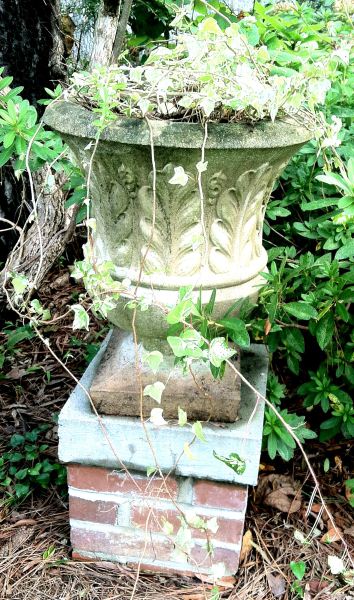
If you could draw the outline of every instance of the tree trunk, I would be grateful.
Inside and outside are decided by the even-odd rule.
[[[68,210],[64,208],[66,193],[62,188],[67,178],[62,174],[56,174],[55,183],[51,189],[47,189],[46,182],[47,168],[44,167],[33,175],[34,189],[37,203],[36,209],[32,211],[27,223],[31,223],[21,233],[14,248],[10,254],[3,270],[0,274],[0,305],[6,303],[7,298],[3,287],[7,287],[10,297],[11,292],[7,284],[9,273],[16,272],[26,276],[31,286],[35,290],[48,272],[56,259],[60,257],[75,231],[77,207]]]
[[[43,109],[36,101],[45,96],[44,87],[53,87],[53,80],[63,79],[65,74],[65,66],[62,59],[64,50],[63,41],[59,25],[60,7],[60,0],[0,0],[0,65],[5,67],[5,74],[13,76],[15,86],[23,86],[22,96],[36,106],[37,110],[41,113]],[[21,227],[24,223],[29,213],[27,200],[28,196],[28,184],[26,174],[18,181],[15,177],[11,165],[6,165],[0,172],[0,218],[15,222]],[[18,237],[17,230],[6,223],[0,221],[0,262],[4,263]]]
[[[45,96],[44,87],[50,87],[52,80],[64,79],[65,71],[65,66],[62,61],[63,51],[63,42],[59,27],[60,4],[59,0],[0,0],[0,66],[5,66],[6,74],[14,76],[14,85],[20,85],[24,87],[23,94],[32,104],[36,105],[37,100]]]
[[[96,24],[93,49],[90,64],[91,69],[97,66],[104,66],[116,61],[123,48],[126,30],[132,6],[133,0],[102,0]]]

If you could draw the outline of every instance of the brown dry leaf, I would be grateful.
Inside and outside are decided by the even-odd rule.
[[[275,471],[275,467],[271,465],[263,464],[261,463],[259,466],[259,471],[264,472],[271,472]]]
[[[280,574],[276,575],[270,574],[272,573],[266,573],[269,586],[274,596],[274,597],[278,598],[284,595],[286,588],[286,582],[284,578]]]
[[[354,537],[354,525],[350,527],[345,529],[344,532],[345,534],[350,536],[353,537]]]
[[[293,513],[298,512],[301,507],[301,494],[296,484],[290,477],[276,474],[271,474],[261,478],[260,482],[256,488],[255,497],[255,501],[275,508],[282,512]]]
[[[342,465],[342,461],[340,457],[339,456],[335,456],[334,459],[336,466],[337,467],[339,472],[342,473],[343,468]]]
[[[264,333],[267,337],[270,332],[272,327],[271,321],[270,323],[269,319],[266,319],[264,326]]]
[[[341,540],[342,531],[337,527],[338,528],[332,528],[327,531],[322,537],[320,541],[323,543],[330,543]]]
[[[16,379],[20,379],[27,374],[27,371],[25,369],[17,367],[13,367],[7,374],[6,372],[6,378],[16,380]]]
[[[253,538],[251,530],[247,530],[245,534],[243,536],[242,545],[240,555],[240,563],[241,563],[245,562],[253,548],[252,541],[253,543]]]
[[[236,582],[236,578],[232,576],[225,576],[216,580],[215,581],[213,577],[201,574],[196,575],[197,579],[198,579],[204,583],[209,584],[212,586],[217,585],[221,591],[233,588]],[[205,600],[205,596],[203,596],[203,600]],[[185,600],[185,597],[182,598]]]
[[[306,586],[312,593],[317,594],[328,587],[328,582],[323,581],[316,579],[312,579],[314,580],[310,580]]]
[[[0,551],[0,557],[4,557],[13,555],[16,551],[27,543],[33,534],[33,529],[26,527],[21,527],[15,530],[12,536],[1,546]]]
[[[37,524],[36,520],[32,519],[20,519],[20,520],[14,523],[13,526],[15,527],[28,526],[35,525]]]

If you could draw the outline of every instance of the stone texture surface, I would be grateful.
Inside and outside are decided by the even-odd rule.
[[[240,400],[240,379],[227,365],[224,377],[216,381],[212,376],[208,364],[201,361],[195,362],[192,368],[192,373],[183,373],[181,367],[174,366],[175,357],[170,354],[164,354],[164,359],[157,372],[153,373],[142,359],[143,348],[140,343],[137,349],[140,375],[138,380],[136,365],[136,353],[132,334],[117,329],[113,331],[105,353],[97,369],[97,373],[90,387],[90,395],[98,411],[102,414],[126,416],[141,416],[141,400],[140,389],[159,380],[165,384],[160,406],[166,419],[178,419],[178,406],[185,410],[190,421],[200,420],[207,421],[236,422]],[[150,417],[151,409],[157,406],[156,401],[147,396],[143,396],[142,411],[145,418]],[[240,370],[240,361],[236,359],[235,366]]]
[[[175,474],[219,481],[254,485],[257,480],[262,437],[264,405],[246,385],[241,385],[241,401],[238,420],[234,423],[227,423],[221,427],[216,424],[205,423],[203,427],[207,442],[196,440],[193,444],[192,450],[195,458],[191,461],[183,454],[175,468],[176,462],[182,452],[185,443],[190,443],[193,438],[190,428],[178,426],[177,422],[169,421],[165,427],[157,428],[149,421],[145,421],[145,430],[139,418],[127,417],[103,416],[102,420],[119,457],[128,468],[145,473],[147,468],[154,464],[154,458],[146,436],[147,431],[151,443],[157,453],[162,471],[166,473],[174,470]],[[92,410],[88,396],[84,389],[89,390],[96,373],[98,365],[105,350],[104,343],[100,352],[91,363],[61,412],[59,419],[59,457],[63,462],[116,468],[117,461]],[[242,373],[260,394],[266,395],[268,356],[263,345],[253,345],[249,352],[241,352]],[[244,474],[238,475],[231,469],[216,459],[213,454],[214,449],[218,454],[225,456],[235,452],[247,461]]]
[[[71,536],[74,558],[100,560],[136,565],[142,562],[142,569],[193,574],[210,574],[213,564],[224,562],[227,575],[235,573],[238,566],[247,500],[247,486],[232,484],[220,487],[219,483],[188,478],[149,479],[133,472],[129,476],[124,473],[98,467],[90,469],[81,465],[68,465]],[[182,551],[176,536],[185,518],[189,523],[192,515],[200,517],[205,522],[216,518],[217,531],[213,532],[191,527],[191,545]],[[203,485],[208,496],[213,495],[213,487],[217,498],[217,509],[203,502]],[[166,521],[174,528],[167,533],[164,529]],[[213,553],[208,552],[207,541],[213,546]],[[112,478],[117,482],[112,489]],[[227,494],[219,493],[227,488]]]
[[[164,338],[167,328],[163,307],[176,305],[179,287],[191,285],[197,298],[202,288],[202,302],[207,301],[213,288],[217,289],[214,316],[221,316],[237,299],[249,297],[255,299],[262,279],[258,274],[266,268],[267,256],[262,244],[262,230],[265,207],[271,193],[274,182],[292,156],[312,135],[311,131],[293,121],[260,122],[253,125],[225,123],[209,125],[205,159],[209,165],[202,175],[203,202],[200,197],[196,165],[201,159],[204,128],[200,124],[151,121],[156,167],[156,195],[153,190],[153,177],[149,127],[144,120],[118,117],[116,122],[104,131],[94,156],[91,183],[93,215],[96,219],[95,244],[98,261],[113,261],[117,280],[129,279],[139,295],[156,305],[143,312],[137,311],[136,328],[139,338]],[[76,104],[60,101],[47,108],[44,121],[62,135],[85,170],[90,163],[92,150],[88,144],[95,137],[94,114]],[[132,311],[126,310],[128,298],[122,295],[117,307],[109,313],[110,320],[120,328],[131,330]],[[186,186],[174,185],[170,182],[176,167],[183,167],[189,178]]]

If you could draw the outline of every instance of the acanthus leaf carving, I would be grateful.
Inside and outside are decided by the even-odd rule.
[[[221,192],[215,203],[214,218],[210,227],[210,239],[212,243],[209,255],[209,263],[211,270],[215,273],[225,273],[238,266],[249,266],[253,260],[261,255],[262,247],[262,230],[264,205],[267,201],[271,192],[274,178],[274,172],[270,164],[266,163],[255,170],[249,170],[239,176],[234,186]]]
[[[200,204],[195,181],[190,178],[186,186],[175,186],[169,183],[174,173],[174,166],[170,162],[162,169],[156,172],[155,220],[153,224],[154,198],[152,182],[153,174],[149,175],[150,185],[141,187],[138,193],[139,206],[140,210],[139,227],[145,243],[141,249],[141,254],[144,259],[144,271],[148,273],[160,271],[177,275],[189,275],[198,271],[201,263],[201,251],[195,248],[195,240],[201,235],[202,229],[200,221]]]
[[[134,221],[132,201],[136,195],[136,180],[133,172],[122,163],[118,169],[119,179],[116,174],[111,173],[110,162],[97,156],[91,179],[91,185],[93,200],[93,212],[97,222],[97,233],[107,247],[110,258],[118,267],[125,267],[131,263],[133,255],[133,229]],[[106,227],[108,222],[111,227]]]

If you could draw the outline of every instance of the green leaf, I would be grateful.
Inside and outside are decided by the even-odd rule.
[[[77,304],[71,307],[71,310],[75,311],[74,312],[74,319],[72,327],[74,329],[72,330],[83,329],[89,330],[89,320],[90,320],[89,316],[87,312],[82,305],[78,304]]]
[[[168,323],[172,325],[178,323],[183,322],[186,318],[186,317],[190,315],[194,307],[192,299],[187,299],[180,302],[169,312],[166,318]]]
[[[17,296],[22,296],[28,287],[29,286],[29,282],[28,278],[23,275],[19,274],[16,274],[11,280],[12,285]]]
[[[217,454],[214,449],[213,454],[216,459],[222,462],[227,466],[231,468],[236,474],[241,475],[245,472],[246,468],[246,461],[242,458],[236,453],[232,453],[227,457]]]
[[[352,191],[351,187],[348,184],[344,179],[344,178],[339,175],[335,173],[330,173],[332,174],[322,175],[317,175],[316,179],[327,184],[336,186],[343,190],[346,194],[351,195]]]
[[[236,350],[229,348],[224,337],[219,337],[213,339],[210,344],[209,351],[209,359],[212,364],[216,367],[220,367],[222,363],[226,360],[230,359],[235,353],[236,355]]]
[[[148,396],[152,398],[157,402],[160,404],[162,395],[166,385],[159,381],[156,381],[155,383],[145,386],[144,391],[144,396]]]
[[[25,479],[28,473],[28,469],[26,468],[24,469],[20,469],[22,470],[17,471],[16,476],[15,474],[16,479],[20,480]]]
[[[317,341],[321,349],[324,350],[328,345],[332,339],[334,332],[334,317],[333,312],[329,311],[317,322],[315,333]]]
[[[245,324],[242,320],[235,317],[236,318],[222,319],[219,322],[226,330],[235,344],[245,348],[249,347],[250,343],[250,338]]]
[[[152,351],[148,353],[145,353],[143,357],[143,361],[147,363],[150,369],[156,374],[160,365],[163,360],[163,354],[159,351]]]
[[[146,473],[147,477],[149,477],[154,474],[157,470],[157,468],[152,466],[150,466],[149,468],[148,466]]]
[[[25,438],[23,435],[19,434],[13,434],[10,440],[10,446],[13,448],[17,447],[24,443],[25,439]]]
[[[178,425],[182,427],[187,424],[187,413],[180,407],[178,407]]]
[[[192,430],[194,434],[200,441],[205,442],[207,441],[205,437],[205,436],[202,425],[200,421],[197,421],[193,424],[192,429]]]
[[[345,244],[336,252],[335,259],[337,260],[341,260],[349,258],[354,259],[354,240],[351,240]]]
[[[284,310],[293,316],[301,320],[308,320],[317,318],[318,314],[316,309],[311,305],[303,301],[298,302],[292,302],[283,305]]]
[[[290,351],[295,350],[298,352],[303,353],[305,350],[305,342],[304,337],[302,333],[298,328],[294,327],[287,327],[282,330],[281,337],[283,341],[287,346]]]
[[[296,561],[291,561],[290,563],[290,567],[295,577],[300,581],[302,580],[305,574],[306,570],[306,565],[304,561],[294,562]]]
[[[30,489],[30,488],[29,484],[19,484],[21,483],[14,485],[16,496],[20,498],[21,498],[25,496],[29,493]]]

